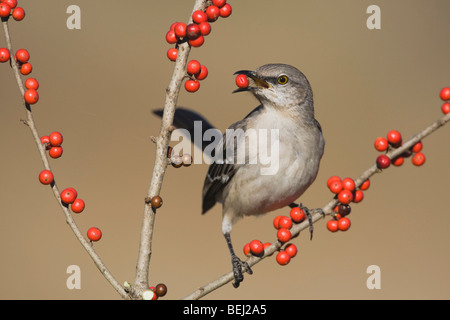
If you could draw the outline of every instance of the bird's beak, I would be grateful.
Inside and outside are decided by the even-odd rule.
[[[250,79],[248,87],[244,88],[239,88],[233,91],[233,93],[235,93],[245,91],[250,91],[251,89],[260,87],[265,88],[270,88],[271,86],[269,83],[262,79],[257,77],[254,71],[245,70],[242,70],[235,72],[234,75],[243,74],[247,76]]]

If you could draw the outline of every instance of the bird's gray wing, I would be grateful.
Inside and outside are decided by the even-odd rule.
[[[221,200],[224,188],[229,184],[235,174],[243,164],[237,161],[238,152],[237,149],[238,143],[234,140],[236,136],[227,136],[226,131],[217,147],[222,149],[222,154],[216,156],[215,162],[210,165],[205,180],[203,188],[203,197],[202,212],[203,214],[213,207],[218,200]],[[251,112],[242,120],[231,125],[228,129],[236,130],[241,129],[245,132],[249,122],[261,112],[262,107],[260,105]],[[229,156],[227,162],[227,146],[233,149],[233,153],[234,157],[230,160]],[[248,152],[245,152],[245,162],[247,162]]]

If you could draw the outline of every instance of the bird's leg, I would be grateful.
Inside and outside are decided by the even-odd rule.
[[[246,269],[249,274],[252,274],[253,272],[249,266],[248,263],[239,259],[234,252],[232,244],[231,239],[230,233],[224,233],[225,238],[227,242],[228,248],[230,252],[232,263],[235,282],[233,284],[234,288],[238,288],[241,281],[242,282],[243,281],[242,266]]]
[[[293,203],[289,205],[291,208],[298,207],[304,211],[308,220],[309,224],[310,238],[310,240],[312,240],[313,234],[313,229],[314,231],[313,225],[311,213],[311,211],[315,211],[321,213],[324,218],[325,216],[325,214],[322,209],[318,208],[319,209],[313,209],[311,210],[305,206],[302,205],[302,203],[297,204]]]

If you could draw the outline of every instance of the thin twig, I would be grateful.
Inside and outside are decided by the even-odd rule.
[[[424,129],[419,133],[415,135],[401,146],[391,150],[386,154],[390,159],[394,159],[407,151],[417,143],[450,121],[450,114],[442,116],[442,117]],[[228,272],[217,279],[197,289],[187,296],[182,299],[186,300],[196,300],[201,298],[231,281],[234,280],[233,272]],[[260,257],[252,256],[246,260],[250,267],[260,262],[267,257],[271,255],[281,248],[283,244],[277,240],[264,250],[264,256]],[[358,187],[365,181],[375,174],[382,172],[375,163],[361,174],[355,181],[355,185]],[[290,230],[293,238],[298,236],[302,230],[309,228],[309,223],[307,219],[303,222],[298,224],[294,224]],[[325,215],[332,215],[334,207],[339,203],[336,197],[331,200],[321,208]],[[312,223],[315,223],[324,217],[317,209],[312,214]]]
[[[186,74],[186,66],[191,47],[185,42],[178,46],[178,53],[173,72],[170,82],[166,90],[166,97],[159,135],[152,140],[156,145],[155,161],[150,185],[147,194],[148,199],[160,194],[161,189],[167,165],[167,149],[169,145],[171,128],[173,127],[173,122],[175,110],[182,82]],[[136,271],[135,280],[132,287],[132,293],[134,298],[140,298],[143,291],[148,290],[148,284],[149,266],[152,250],[152,241],[155,218],[156,211],[150,205],[146,203],[144,209],[139,250]],[[206,7],[207,0],[196,0],[192,13],[196,10],[204,10]],[[192,23],[192,18],[191,16],[188,23]]]
[[[103,275],[118,293],[125,299],[131,299],[128,294],[112,275],[95,251],[91,243],[86,240],[76,224],[69,209],[61,202],[60,193],[55,180],[55,182],[50,185],[52,191],[65,216],[67,223],[74,233],[77,238],[94,262],[97,267]],[[46,154],[44,145],[41,142],[33,117],[32,109],[30,105],[24,102],[23,98],[25,90],[18,67],[14,59],[14,53],[11,40],[8,23],[8,18],[2,18],[2,22],[4,33],[6,39],[7,47],[11,54],[11,66],[16,79],[19,90],[21,94],[22,100],[25,105],[27,120],[20,120],[27,125],[31,132],[34,140],[39,152],[40,157],[43,163],[45,169],[51,171],[51,168]]]

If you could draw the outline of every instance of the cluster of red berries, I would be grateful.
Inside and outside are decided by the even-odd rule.
[[[62,144],[63,142],[63,137],[61,133],[56,131],[54,131],[47,136],[47,135],[41,137],[40,139],[45,148],[48,152],[50,157],[54,159],[56,159],[62,156],[63,152]]]
[[[170,44],[175,44],[175,48],[170,48],[167,52],[167,57],[172,61],[176,61],[178,54],[178,46],[179,44],[187,41],[191,47],[200,47],[205,42],[205,36],[209,35],[211,31],[211,23],[215,21],[220,17],[226,18],[231,15],[232,11],[230,4],[226,3],[226,0],[212,0],[212,5],[208,6],[204,11],[200,10],[194,11],[192,15],[192,23],[188,24],[181,22],[176,22],[172,24],[169,30],[166,34],[166,41]],[[196,60],[190,60],[187,65],[187,69],[188,79],[185,83],[185,89],[189,92],[196,92],[200,87],[200,81],[206,78],[208,74],[208,70],[206,66],[202,65]]]
[[[446,114],[450,113],[450,87],[444,87],[440,92],[440,97],[444,102],[441,108],[441,109],[444,114]]]
[[[300,223],[306,219],[306,215],[303,209],[296,207],[291,209],[289,217],[280,215],[274,218],[273,223],[274,226],[277,231],[277,239],[284,244],[291,240],[292,235],[290,231],[294,223]],[[285,265],[289,263],[291,259],[296,256],[298,250],[295,244],[289,243],[284,246],[284,248],[277,253],[276,260],[278,264]],[[250,254],[260,257],[264,255],[264,250],[272,244],[269,242],[263,244],[260,240],[253,240],[245,245],[243,250],[246,257]]]
[[[327,222],[327,229],[332,232],[342,231],[346,231],[350,228],[351,224],[350,218],[346,217],[351,212],[351,208],[350,205],[340,204],[334,208],[334,210],[335,214],[333,218]]]
[[[17,7],[17,0],[0,0],[0,17],[3,18],[9,18],[9,16],[12,16],[14,20],[19,21],[23,20],[25,16],[25,12],[23,8],[19,7]]]
[[[63,142],[63,135],[59,132],[56,131],[51,133],[47,136],[42,136],[40,139],[46,150],[48,150],[50,157],[55,159],[61,157],[63,150],[61,145]],[[85,202],[80,198],[78,198],[78,194],[77,190],[71,187],[67,187],[60,194],[60,198],[62,203],[67,206],[71,205],[70,206],[71,211],[78,214],[82,212],[85,208]],[[39,180],[42,184],[47,185],[54,183],[54,177],[53,173],[49,170],[42,170],[39,175]],[[87,233],[87,237],[92,241],[98,241],[102,236],[101,230],[95,227],[91,227]]]
[[[391,164],[395,166],[400,166],[404,163],[404,159],[412,155],[412,163],[416,166],[420,166],[424,164],[426,159],[424,154],[421,151],[423,147],[423,143],[420,141],[409,150],[405,152],[399,156],[391,160],[386,154],[381,155],[377,157],[376,162],[378,168],[383,169],[388,168]],[[399,148],[402,144],[402,136],[400,132],[396,130],[390,130],[387,134],[386,138],[384,137],[378,137],[374,142],[374,146],[376,150],[382,152],[389,151],[390,148]]]
[[[335,214],[334,219],[328,221],[327,226],[328,230],[335,232],[339,230],[341,231],[345,231],[349,229],[351,225],[350,220],[346,216],[351,212],[350,203],[360,203],[364,198],[364,191],[368,189],[370,185],[370,181],[369,179],[365,181],[357,188],[353,179],[349,177],[342,179],[338,176],[332,176],[327,181],[327,185],[330,191],[335,194],[340,204],[334,208]]]
[[[25,49],[20,49],[16,51],[14,57],[19,69],[22,75],[26,75],[30,74],[32,70],[32,66],[29,62],[30,56],[29,52]],[[37,103],[39,99],[39,95],[37,91],[39,84],[37,80],[33,78],[28,78],[25,82],[26,91],[24,95],[25,102],[31,105]],[[0,48],[0,62],[6,62],[10,60],[11,54],[7,48]]]

